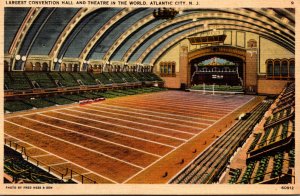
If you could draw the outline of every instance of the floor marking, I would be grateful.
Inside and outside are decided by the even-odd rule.
[[[152,108],[142,105],[136,106],[138,105],[130,104],[126,104],[126,107],[130,108],[134,107],[136,109],[144,110],[148,111],[151,110],[151,112],[157,112],[162,114],[166,114],[170,115],[171,114],[174,116],[183,116],[186,118],[190,118],[198,120],[205,120],[216,121],[216,119],[211,119],[215,117],[213,116],[208,115],[206,114],[200,115],[201,113],[199,115],[195,116],[187,116],[189,115],[187,111],[187,110],[182,111],[176,110],[174,110],[170,108],[163,108],[163,112],[162,109],[159,107],[152,107]],[[117,104],[115,103],[103,103],[109,105],[113,104]]]
[[[109,117],[102,115],[94,114],[87,112],[77,111],[79,110],[65,109],[69,111],[74,111],[85,114],[93,115],[105,118],[116,120],[120,121],[127,122],[135,124],[139,124],[145,126],[153,127],[155,128],[162,129],[175,132],[187,134],[191,135],[195,135],[195,133],[193,133],[182,131],[177,130],[169,128],[160,127],[158,126],[152,125],[136,122],[131,121],[117,118]]]
[[[152,101],[140,101],[137,103],[141,105],[138,106],[144,107],[144,105],[149,105],[149,104],[156,109],[160,109],[161,107],[164,111],[173,112],[171,111],[179,112],[183,114],[188,110],[196,110],[200,112],[198,113],[205,115],[203,116],[207,116],[211,117],[210,113],[214,111],[208,111],[206,110],[211,109],[218,110],[223,113],[227,113],[230,112],[230,109],[226,110],[224,110],[220,107],[222,106],[216,107],[213,105],[205,107],[183,107],[179,107],[173,104],[156,104]],[[129,101],[125,101],[121,103],[127,104],[132,106],[136,105]],[[114,104],[118,102],[110,102],[110,104]],[[232,107],[231,106],[231,110],[234,108],[236,108],[236,106]]]
[[[211,127],[225,118],[231,114],[236,111],[243,106],[247,104],[255,98],[254,96],[252,99],[251,99],[246,103],[237,108],[228,114],[224,116],[208,127],[191,138],[187,141],[183,143],[176,148],[171,151],[159,159],[155,161],[151,164],[146,167],[142,170],[138,172],[126,180],[121,183],[123,184],[127,182],[147,169],[159,161],[173,152],[178,149],[185,144],[190,141],[194,138],[196,137],[203,132]],[[176,176],[179,174],[177,173],[175,176]],[[198,157],[197,155],[196,157]]]
[[[60,163],[50,164],[47,166],[51,167],[65,164],[68,164],[68,162],[62,162]],[[52,154],[52,156],[53,156],[53,155]]]
[[[67,129],[59,126],[57,126],[43,122],[38,120],[34,120],[27,117],[22,117],[28,120],[37,122],[45,125],[54,127],[60,129],[65,130],[65,131],[77,134],[92,138],[98,140],[103,141],[107,143],[109,143],[126,148],[128,148],[132,150],[142,152],[142,153],[151,155],[157,157],[161,157],[161,156],[148,152],[131,147],[117,143],[113,142],[100,138],[99,138],[95,136],[90,135],[78,132],[71,129]],[[42,114],[38,114],[46,117],[49,117],[47,116]]]
[[[172,116],[180,117],[188,119],[194,119],[196,122],[196,120],[200,120],[202,119],[201,118],[192,117],[180,115],[167,113],[159,112],[155,111],[151,111],[143,109],[138,109],[129,107],[121,106],[110,105],[105,103],[93,103],[96,105],[105,105],[109,107],[113,107],[122,108],[133,110],[144,112],[148,112],[152,113],[161,114],[165,115]],[[207,119],[203,119],[201,120],[206,120],[208,121],[215,122],[215,120]]]
[[[166,117],[154,115],[142,113],[130,111],[128,109],[127,111],[125,110],[114,108],[109,107],[109,105],[96,105],[92,104],[91,106],[90,104],[88,108],[92,107],[101,108],[106,108],[112,110],[122,111],[134,114],[138,114],[139,115],[141,114],[147,116],[160,118],[173,120],[185,122],[189,121],[188,122],[188,123],[204,125],[209,125],[211,124],[197,122],[193,121],[184,120],[168,117]],[[126,107],[120,107],[118,108],[122,108],[126,109]],[[188,125],[183,125],[186,126],[190,126]],[[192,125],[191,127],[193,127]]]
[[[33,158],[35,158],[47,156],[52,156],[49,154],[44,154],[40,155],[30,156]]]
[[[113,125],[129,129],[138,131],[148,133],[150,133],[154,135],[159,135],[164,137],[171,138],[177,140],[186,141],[186,139],[176,138],[178,137],[173,137],[168,135],[156,133],[142,130],[134,128],[128,126],[120,125],[112,123],[109,123],[105,122],[92,119],[76,116],[69,114],[68,114],[61,112],[55,111],[55,113],[57,113],[65,115],[83,119],[96,122],[104,124]],[[48,116],[50,115],[45,114]]]
[[[224,103],[228,103],[231,105],[236,105],[231,102],[232,101],[226,101],[218,99],[220,98],[224,98],[222,99],[228,98],[228,97],[212,95],[202,95],[201,93],[201,97],[189,97],[188,99],[185,97],[177,94],[177,95],[174,100],[174,95],[173,97],[167,96],[155,96],[148,94],[149,95],[144,94],[146,95],[140,95],[141,97],[146,98],[151,98],[151,100],[159,102],[162,101],[167,101],[165,102],[173,101],[177,101],[181,103],[190,103],[190,101],[186,101],[186,100],[190,100],[196,103],[201,103],[199,104],[206,103],[213,103],[219,105],[223,105]],[[128,101],[134,100],[134,97],[127,97],[126,101],[127,100],[130,100]],[[203,96],[207,97],[211,98],[209,99],[205,98],[204,100]],[[228,96],[231,98],[233,98],[233,96]],[[210,99],[213,97],[215,99]],[[214,102],[210,101],[212,100],[216,102]],[[245,98],[247,97],[243,96],[241,97],[245,97]],[[184,100],[182,99],[183,97],[184,99]],[[202,99],[199,99],[200,98]]]
[[[137,165],[120,159],[116,158],[106,154],[89,148],[73,143],[57,137],[49,135],[33,129],[31,128],[26,127],[13,122],[11,122],[7,120],[4,120],[8,123],[10,123],[23,128],[26,129],[30,130],[30,131],[38,133],[54,139],[57,140],[73,145],[86,150],[89,151],[96,153],[115,160],[140,169],[143,169],[143,167]]]
[[[157,144],[165,146],[172,148],[177,147],[175,146],[174,146],[158,142],[157,142],[150,140],[145,139],[134,136],[129,135],[117,132],[112,131],[105,129],[100,128],[88,125],[83,124],[76,122],[63,119],[58,118],[44,114],[46,116],[49,118],[57,119],[58,120],[68,122],[70,123],[79,125],[95,129],[100,131],[112,133],[118,135],[126,136],[127,137],[134,138],[138,140],[146,141],[148,142]],[[43,114],[41,113],[35,113],[38,114]],[[36,114],[31,114],[34,115]]]
[[[96,111],[110,114],[115,114],[126,117],[128,115],[122,114],[111,112],[100,110],[92,109],[91,107],[87,107],[83,108],[83,107],[78,106],[75,108],[81,108],[83,109]],[[170,124],[178,126],[191,128],[197,130],[201,130],[199,131],[203,130],[203,128],[199,128],[187,125],[177,124],[179,123],[168,122],[167,124]],[[166,122],[158,120],[150,119],[151,118],[146,118],[138,116],[133,116],[135,117],[130,116],[133,118],[137,119],[141,119],[145,120],[158,122],[161,123],[165,124],[167,123]]]
[[[247,99],[241,101],[235,102],[237,103],[232,104],[232,101],[233,99],[229,101],[223,101],[218,99],[213,101],[208,101],[204,99],[200,100],[198,99],[194,99],[196,100],[189,99],[190,101],[186,101],[186,97],[185,100],[180,99],[176,99],[172,98],[173,99],[157,98],[155,96],[154,100],[152,97],[150,101],[146,101],[143,99],[138,100],[138,103],[142,103],[140,104],[147,103],[153,103],[156,105],[162,102],[166,102],[169,106],[179,106],[179,109],[180,108],[185,109],[181,107],[180,106],[191,106],[196,109],[197,108],[201,109],[206,108],[210,108],[218,109],[218,107],[222,107],[220,108],[223,112],[223,110],[230,110],[233,108],[231,107],[236,107],[239,105],[244,103]],[[122,101],[125,103],[132,103],[132,101],[137,100],[133,98],[129,98]],[[115,100],[111,100],[111,103],[115,103],[116,102]],[[172,105],[167,103],[171,103],[172,101]],[[201,106],[197,104],[201,104],[202,108]],[[193,101],[193,104],[190,102]],[[225,103],[225,107],[223,107],[224,105]]]
[[[5,134],[10,136],[11,137],[21,141],[27,144],[33,146],[31,147],[36,148],[38,149],[46,152],[53,155],[53,156],[57,157],[61,159],[78,167],[84,170],[86,170],[96,175],[97,176],[98,176],[107,180],[116,184],[117,184],[119,183],[107,177],[101,175],[88,169],[77,164],[64,158],[54,154],[44,149],[38,147],[32,144],[20,139],[10,135],[10,134],[5,133]]]

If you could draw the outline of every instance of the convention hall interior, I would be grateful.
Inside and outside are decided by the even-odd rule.
[[[4,183],[83,184],[295,184],[295,9],[291,8],[197,8],[106,8],[6,7],[4,11],[4,155]]]

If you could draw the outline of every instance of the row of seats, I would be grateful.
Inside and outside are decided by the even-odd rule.
[[[44,88],[71,87],[83,85],[108,85],[113,84],[141,82],[150,81],[157,81],[161,82],[163,80],[157,76],[153,73],[141,72],[110,72],[99,73],[75,72],[5,72],[5,90],[25,90],[35,88]]]
[[[30,98],[26,99],[9,101],[5,101],[4,106],[5,111],[8,112],[13,112],[35,108],[41,108],[48,107],[56,105],[62,105],[69,104],[83,100],[90,99],[95,99],[103,97],[106,98],[113,98],[123,96],[139,94],[144,93],[148,93],[161,91],[166,90],[165,88],[153,87],[145,87],[143,88],[138,88],[118,90],[110,90],[103,92],[101,91],[85,92],[77,94],[70,94],[58,95],[40,98]]]
[[[260,139],[262,135],[262,133],[259,133],[255,135],[255,138],[251,144],[248,150],[248,152],[252,151],[255,147]]]
[[[13,178],[13,183],[53,183],[65,183],[64,181],[39,168],[36,166],[24,160],[21,154],[5,146],[4,151],[4,172]],[[75,183],[70,181],[69,181],[69,183]]]
[[[265,181],[267,181],[280,176],[283,174],[287,174],[289,172],[288,168],[290,167],[294,167],[294,156],[293,151],[294,153],[294,147],[292,150],[280,151],[272,155],[268,155],[264,156],[260,159],[253,161],[249,162],[243,172],[241,176],[237,179],[236,175],[232,175],[231,180],[230,178],[229,183],[233,183],[250,184],[259,183]]]
[[[285,109],[282,109],[282,110],[275,113],[273,113],[273,115],[268,117],[266,121],[265,126],[267,126],[273,123],[291,115],[294,113],[294,110],[292,106],[289,107]]]
[[[286,175],[294,165],[295,160],[294,157],[294,143],[290,143],[286,138],[291,138],[291,137],[295,131],[295,120],[294,105],[290,103],[282,104],[291,99],[295,100],[295,86],[293,82],[286,87],[274,102],[273,107],[270,108],[271,114],[266,120],[264,125],[264,129],[253,135],[253,140],[247,151],[248,157],[246,166],[243,168],[236,168],[238,169],[242,169],[242,175],[237,179],[237,175],[232,175],[228,182],[233,183],[251,184],[254,183],[265,183],[279,177],[291,175]],[[277,105],[280,104],[281,109],[279,111]],[[288,181],[291,181],[290,176]],[[284,144],[283,141],[287,141]]]

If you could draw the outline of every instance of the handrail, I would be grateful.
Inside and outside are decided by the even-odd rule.
[[[30,160],[33,160],[36,162],[36,166],[44,170],[46,170],[43,168],[38,166],[42,165],[47,166],[45,167],[49,169],[45,172],[47,172],[51,174],[51,172],[54,174],[58,173],[61,177],[61,180],[72,180],[73,175],[72,174],[75,173],[76,173],[81,176],[81,183],[84,184],[84,179],[86,179],[91,182],[95,184],[97,183],[96,181],[77,172],[70,168],[66,167],[65,173],[63,173],[43,162],[36,159],[26,154],[26,147],[23,146],[7,139],[6,137],[4,140],[5,141],[5,145],[16,151],[18,151],[18,146],[22,147],[21,148],[21,154],[26,156],[26,159],[23,159],[29,162]],[[71,172],[71,178],[67,179],[66,176],[68,175],[69,171]],[[14,149],[12,144],[15,144],[16,147]],[[7,144],[8,142],[9,144],[9,145]],[[34,161],[31,161],[32,162]],[[54,171],[56,172],[53,172]]]

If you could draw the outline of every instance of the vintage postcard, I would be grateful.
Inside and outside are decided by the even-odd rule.
[[[1,58],[2,110],[0,139],[1,143],[1,169],[0,192],[6,195],[55,194],[223,194],[300,194],[299,175],[299,126],[297,93],[299,72],[299,24],[300,2],[295,0],[277,0],[273,1],[247,0],[228,1],[196,0],[2,0],[1,4],[0,31]]]

